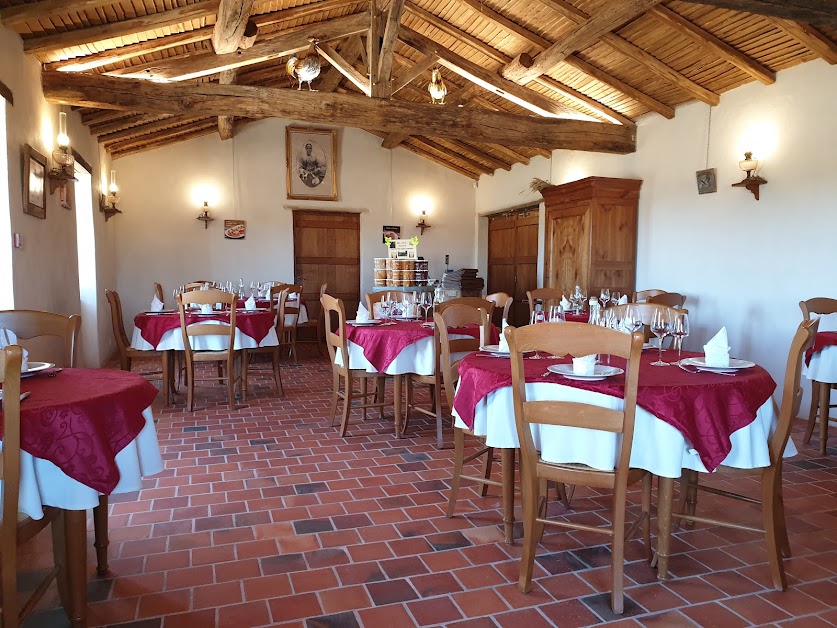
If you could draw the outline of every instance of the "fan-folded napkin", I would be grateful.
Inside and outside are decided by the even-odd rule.
[[[256,301],[254,295],[250,294],[252,295],[245,301],[244,306],[245,310],[249,311],[253,311],[256,310]]]
[[[164,304],[155,294],[152,300],[150,307],[150,312],[159,312],[163,310]]]
[[[6,346],[17,344],[17,337],[13,332],[3,327],[0,330],[0,350],[5,349]],[[28,351],[23,348],[22,353],[21,373],[28,371]]]
[[[829,314],[824,314],[819,317],[819,321],[818,332],[832,332],[837,331],[837,313],[833,313]]]
[[[709,341],[704,345],[705,357],[706,366],[719,367],[729,367],[729,353],[728,336],[726,328],[722,327],[718,333]]]
[[[618,305],[626,305],[628,302],[628,296],[626,295],[624,295],[620,297],[618,301]]]
[[[562,295],[561,299],[560,304],[562,308],[565,312],[569,310],[571,306],[570,302]]]
[[[498,350],[501,352],[508,352],[510,351],[507,339],[505,335],[505,332],[508,326],[507,322],[503,320],[502,326],[499,343]]]
[[[213,312],[213,308],[212,304],[201,304],[200,307],[200,312],[203,314],[212,314]]]
[[[356,322],[364,323],[370,321],[370,316],[368,310],[361,304],[359,304],[355,318]]]

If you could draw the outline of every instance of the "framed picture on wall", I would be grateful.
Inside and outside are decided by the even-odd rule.
[[[334,201],[338,200],[336,130],[314,128],[286,127],[287,189],[288,199]]]
[[[696,181],[699,194],[715,193],[717,191],[716,172],[714,168],[703,170],[696,172]]]
[[[41,219],[45,219],[46,213],[46,192],[45,187],[47,162],[45,157],[29,145],[25,144],[23,154],[23,212]]]

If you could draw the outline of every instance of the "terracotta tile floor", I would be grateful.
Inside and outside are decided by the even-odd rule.
[[[589,535],[548,530],[539,551],[533,592],[522,596],[515,587],[521,546],[504,544],[497,492],[483,499],[470,487],[463,487],[455,518],[444,518],[452,451],[436,451],[431,423],[415,420],[406,439],[393,439],[391,419],[355,417],[350,438],[341,439],[327,421],[332,376],[327,361],[309,355],[298,365],[283,366],[286,397],[277,397],[267,376],[256,376],[248,403],[230,410],[219,387],[200,390],[195,413],[160,408],[156,411],[158,434],[167,468],[161,475],[145,480],[143,490],[110,499],[110,577],[97,579],[90,541],[89,625],[140,628],[284,626],[398,628],[416,625],[534,627],[600,624],[663,626],[835,625],[837,621],[837,455],[821,459],[810,446],[785,466],[785,498],[793,557],[786,563],[790,588],[783,593],[770,590],[764,545],[753,533],[698,526],[675,534],[670,583],[661,585],[642,558],[639,542],[629,543],[624,616],[611,614],[607,589],[609,550],[603,545],[588,547]],[[597,523],[608,506],[609,498],[579,489],[573,503],[574,517]],[[30,617],[27,627],[66,626],[61,610],[52,609]],[[45,567],[50,549],[34,545],[23,554],[24,571]],[[730,512],[717,497],[702,494],[699,507],[702,513]],[[752,506],[736,505],[733,512],[748,523],[759,520]],[[736,481],[738,488],[755,490],[757,485]],[[41,607],[56,605],[54,593]],[[715,477],[716,486],[729,483],[724,477]],[[801,442],[800,425],[793,436]]]

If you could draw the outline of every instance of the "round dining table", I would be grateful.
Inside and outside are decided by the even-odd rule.
[[[175,311],[141,312],[135,316],[131,347],[138,350],[153,351],[184,350],[179,313]],[[279,345],[279,341],[275,329],[275,316],[268,310],[236,311],[235,350]],[[226,350],[225,342],[219,335],[191,336],[192,348],[196,350]],[[187,315],[187,325],[195,325],[219,322],[229,324],[229,314],[224,312],[214,312],[210,314],[191,313]]]
[[[831,398],[831,389],[837,382],[837,313],[820,316],[818,331],[813,345],[806,353],[802,371],[803,375],[812,382],[812,395],[819,408],[820,432],[820,451],[825,456],[828,433],[828,426]]]

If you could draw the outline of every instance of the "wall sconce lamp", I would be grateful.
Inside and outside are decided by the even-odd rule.
[[[745,178],[741,181],[732,185],[732,187],[744,187],[753,194],[756,200],[759,200],[759,190],[760,186],[766,184],[767,180],[754,174],[758,166],[758,161],[752,157],[752,152],[745,152],[745,159],[739,162],[739,166],[746,174]]]
[[[104,213],[106,222],[111,217],[119,213],[123,213],[116,206],[120,199],[118,195],[118,187],[116,183],[116,179],[115,170],[111,170],[110,177],[107,194],[102,194],[100,200],[100,212]]]
[[[420,219],[416,227],[420,229],[421,236],[427,228],[431,228],[431,225],[427,224],[426,220],[427,218],[426,210],[422,210],[421,214]]]
[[[197,219],[203,222],[206,230],[208,227],[208,223],[214,220],[214,218],[210,216],[209,212],[210,210],[208,202],[204,200],[202,210]]]
[[[64,196],[66,183],[70,181],[76,181],[74,174],[74,169],[75,159],[70,148],[70,141],[67,131],[66,112],[59,112],[59,131],[56,139],[58,147],[52,152],[53,166],[48,175],[49,180],[50,194],[54,193],[56,189],[61,188],[62,201],[62,205],[66,206]]]

